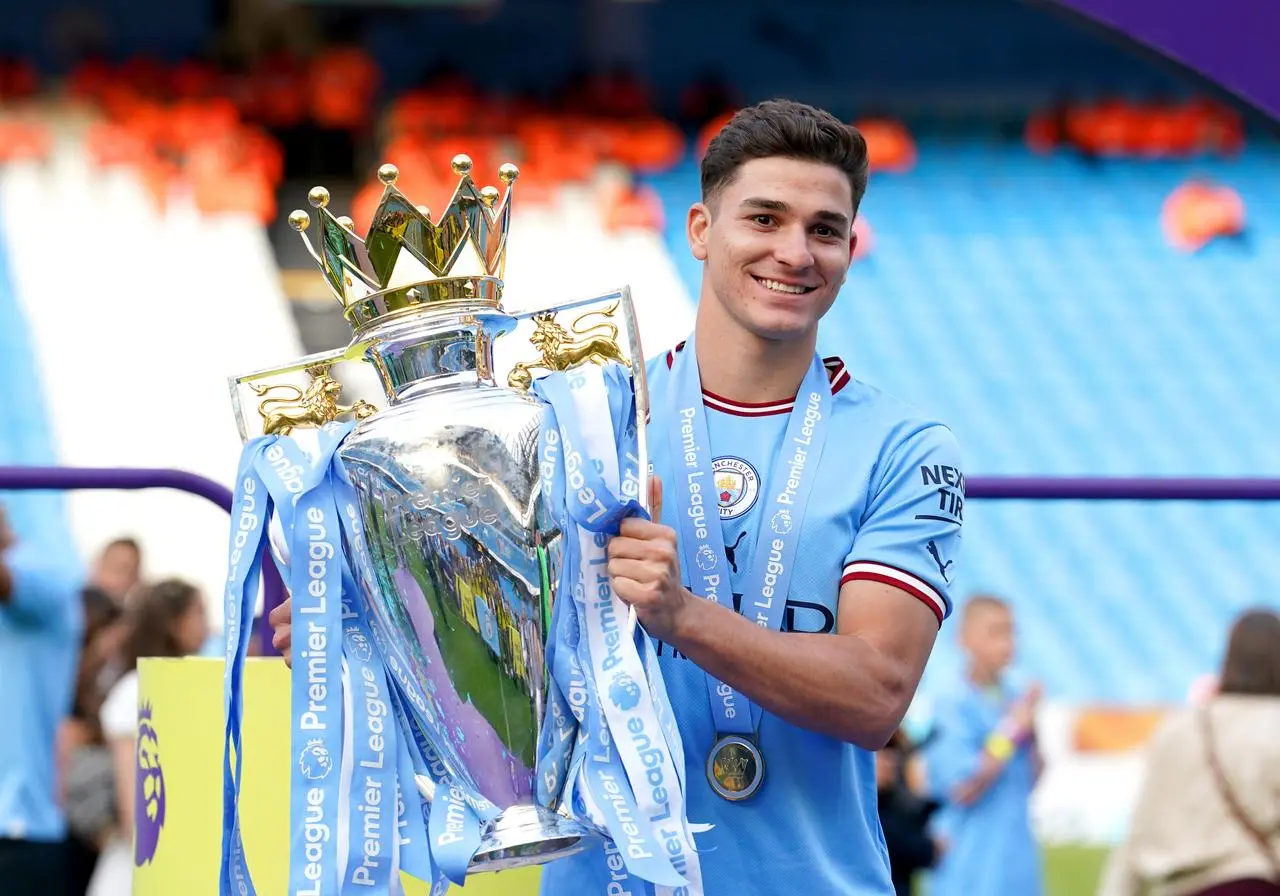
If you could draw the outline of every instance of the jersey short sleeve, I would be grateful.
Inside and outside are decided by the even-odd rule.
[[[867,506],[846,559],[841,583],[865,579],[895,586],[925,603],[936,615],[940,624],[952,611],[951,591],[961,542],[964,484],[959,447],[950,429],[937,423],[911,429],[908,434],[885,448],[870,485]]]

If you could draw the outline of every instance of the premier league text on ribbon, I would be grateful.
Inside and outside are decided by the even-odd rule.
[[[241,511],[236,521],[236,528],[229,557],[226,591],[224,602],[225,626],[228,632],[238,632],[240,623],[240,601],[235,599],[234,593],[241,585],[240,565],[245,559],[246,549],[256,552],[259,546],[255,538],[261,521],[258,515],[257,478],[249,474],[242,479],[239,500]],[[234,658],[238,649],[238,638],[227,637],[226,651],[229,662]]]
[[[391,861],[391,856],[382,853],[383,810],[387,798],[383,791],[385,786],[383,777],[365,772],[363,786],[352,787],[359,792],[360,803],[354,808],[360,813],[362,841],[360,863],[350,871],[349,880],[353,885],[372,887],[379,883],[374,877],[383,862]],[[367,752],[356,765],[357,773],[360,769],[380,771],[386,769],[387,736],[386,727],[389,711],[378,676],[372,666],[364,662],[359,662],[359,683],[364,705],[365,733]],[[358,625],[352,625],[347,631],[349,641],[362,642],[365,638]],[[356,620],[358,616],[343,602],[343,624]],[[401,807],[397,804],[397,820],[402,813]]]
[[[814,429],[822,418],[820,407],[821,398],[817,392],[811,392],[808,397],[799,432],[793,440],[793,455],[788,464],[788,472],[784,487],[777,497],[777,505],[795,506],[796,493],[801,486],[803,474],[809,458],[809,448],[812,444]],[[759,596],[752,602],[756,611],[755,620],[758,625],[768,628],[772,625],[770,615],[774,601],[778,579],[785,570],[783,555],[785,544],[781,538],[773,538],[769,544],[763,584]]]
[[[327,655],[330,633],[324,621],[309,620],[304,641],[306,649],[299,653],[299,658],[305,660],[308,706],[298,717],[298,730],[324,734],[335,721],[327,718],[331,673]],[[307,586],[304,592],[292,595],[297,611],[304,616],[318,615],[323,618],[329,611],[326,575],[335,554],[323,511],[318,507],[309,507],[305,515],[307,543]],[[315,884],[312,888],[297,891],[298,896],[318,896],[325,890],[321,882],[323,846],[332,836],[325,789],[317,783],[307,788],[304,820],[305,856],[304,876]],[[321,742],[317,740],[310,743],[319,746]]]
[[[692,522],[696,538],[703,543],[709,538],[706,516],[706,503],[701,481],[706,471],[701,469],[699,453],[702,449],[697,443],[694,421],[698,410],[694,406],[680,409],[680,432],[684,463],[686,467],[687,513]],[[715,553],[699,551],[697,557],[697,572],[701,581],[701,586],[694,585],[694,591],[711,600],[720,601],[719,589],[722,579],[721,574],[715,571],[719,564]],[[689,569],[689,575],[695,574],[695,569]]]
[[[295,462],[278,442],[268,446],[264,452],[264,456],[268,463],[275,472],[286,491],[295,495],[301,494],[305,487],[304,480],[304,469]]]
[[[664,766],[666,762],[665,751],[655,744],[640,717],[633,715],[626,719],[626,733],[632,745],[644,764],[652,803],[660,809],[651,819],[673,856],[682,856],[679,829],[667,829],[666,823],[673,822]],[[608,573],[598,569],[596,575],[596,595],[595,608],[598,613],[606,654],[599,663],[603,671],[612,671],[623,663],[621,650],[624,639],[616,610],[611,581]],[[602,533],[595,533],[592,538],[597,548],[605,549],[609,538]],[[609,794],[619,793],[616,784],[602,773],[601,780]],[[602,554],[589,560],[590,565],[598,567],[607,565],[607,555]],[[681,862],[675,865],[677,872],[684,874],[682,857]],[[639,853],[632,857],[648,857],[648,853]],[[632,837],[640,834],[638,827]]]

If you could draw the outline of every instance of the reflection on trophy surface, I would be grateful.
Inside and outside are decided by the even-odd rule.
[[[273,432],[305,437],[305,430],[340,418],[360,421],[338,451],[358,495],[367,543],[348,547],[374,632],[389,663],[407,670],[406,711],[453,779],[504,810],[487,828],[471,872],[540,863],[578,851],[595,832],[556,805],[538,805],[534,775],[547,686],[544,649],[560,567],[561,535],[540,469],[539,440],[548,409],[529,389],[536,374],[606,361],[632,367],[639,406],[645,405],[642,359],[630,298],[625,290],[520,318],[502,311],[501,290],[515,166],[499,169],[508,192],[474,186],[469,159],[459,155],[452,164],[461,181],[448,207],[436,221],[397,190],[394,166],[379,169],[386,190],[365,239],[356,236],[351,220],[330,214],[326,190],[315,187],[309,197],[318,217],[296,210],[290,217],[341,302],[356,335],[347,348],[232,380],[242,438]],[[320,225],[315,245],[307,238],[313,223]],[[419,779],[427,800],[432,787]]]

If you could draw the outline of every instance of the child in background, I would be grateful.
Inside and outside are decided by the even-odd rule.
[[[935,708],[935,734],[926,753],[926,772],[931,794],[943,804],[935,822],[948,847],[931,876],[930,896],[1040,896],[1043,890],[1040,850],[1030,824],[1029,799],[1043,767],[1035,736],[1035,715],[1041,691],[1036,683],[1020,690],[1011,685],[1007,671],[1015,652],[1014,618],[1010,607],[997,597],[982,595],[971,598],[961,612],[959,637],[967,662],[965,677],[938,698]]]

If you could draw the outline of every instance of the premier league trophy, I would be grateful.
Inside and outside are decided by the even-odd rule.
[[[242,440],[279,434],[306,444],[337,422],[355,423],[335,450],[353,488],[365,544],[345,547],[373,636],[400,691],[399,709],[436,769],[491,812],[481,816],[480,844],[470,859],[468,873],[543,863],[580,850],[601,831],[568,806],[562,784],[540,788],[539,743],[553,714],[549,696],[548,642],[564,554],[563,522],[549,502],[542,442],[550,406],[535,393],[538,376],[588,365],[617,366],[629,374],[635,409],[640,495],[647,495],[643,424],[647,414],[646,384],[634,310],[627,290],[520,315],[504,312],[502,294],[515,165],[503,165],[497,173],[507,192],[474,185],[471,160],[460,154],[451,163],[460,181],[448,207],[436,219],[397,189],[397,168],[385,164],[377,174],[386,188],[364,239],[356,235],[351,219],[331,214],[328,191],[318,186],[308,194],[314,213],[294,210],[288,221],[302,236],[355,332],[349,346],[231,379],[232,400]],[[294,622],[295,714],[299,712],[298,668],[320,656],[320,650]],[[299,761],[308,780],[327,775],[325,748],[318,738]],[[442,795],[430,776],[415,778],[432,814]],[[287,563],[291,547],[277,531],[271,547]],[[300,600],[297,574],[288,579],[295,604]]]

